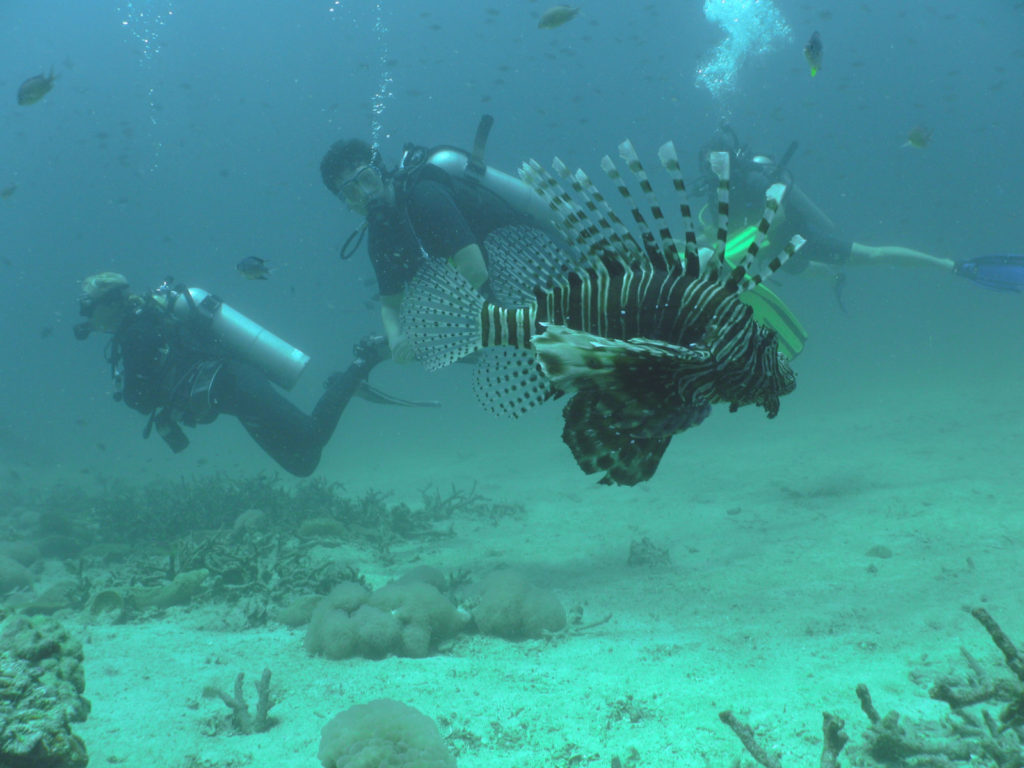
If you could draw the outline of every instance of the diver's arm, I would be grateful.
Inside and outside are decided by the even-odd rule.
[[[416,358],[412,347],[401,328],[400,315],[400,307],[402,299],[402,294],[393,294],[380,296],[382,322],[392,355],[392,360],[399,363],[411,362]]]
[[[870,246],[854,242],[851,248],[849,264],[854,265],[871,265],[920,266],[935,267],[946,270],[952,270],[954,266],[954,260],[934,256],[930,254],[904,247],[887,245],[879,246]]]
[[[479,246],[474,242],[457,251],[451,258],[452,264],[462,276],[466,278],[474,289],[478,289],[488,280],[488,274],[483,255]]]

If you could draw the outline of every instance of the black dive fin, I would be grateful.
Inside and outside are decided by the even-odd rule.
[[[415,401],[407,400],[390,395],[364,381],[360,385],[354,394],[370,402],[386,405],[391,405],[407,407],[440,407],[441,403],[438,401]]]

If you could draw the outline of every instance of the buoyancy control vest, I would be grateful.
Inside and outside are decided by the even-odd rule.
[[[448,145],[439,145],[431,148],[410,144],[404,146],[402,159],[392,178],[398,199],[406,197],[426,169],[439,169],[452,182],[472,185],[492,194],[525,219],[528,224],[542,230],[557,242],[562,242],[562,238],[555,228],[547,202],[527,184],[518,178],[487,165],[484,160],[487,139],[493,123],[493,116],[483,115],[478,126],[472,152]]]

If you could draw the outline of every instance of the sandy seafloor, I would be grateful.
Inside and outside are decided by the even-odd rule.
[[[624,764],[635,749],[640,766],[726,766],[745,753],[716,714],[727,707],[752,724],[785,766],[818,765],[823,710],[843,716],[854,745],[867,724],[853,691],[856,683],[867,683],[881,712],[896,708],[906,717],[939,718],[947,707],[926,697],[934,678],[961,666],[961,646],[1002,673],[999,653],[965,607],[984,605],[1016,640],[1024,642],[1024,527],[1019,450],[1024,424],[1017,345],[972,343],[1019,311],[1009,298],[959,293],[952,308],[966,317],[960,336],[933,339],[922,317],[899,327],[898,290],[883,293],[883,310],[842,316],[824,307],[815,344],[798,363],[800,384],[772,423],[752,408],[731,415],[721,406],[701,428],[676,438],[654,480],[636,488],[604,488],[579,472],[559,438],[559,409],[552,405],[515,424],[496,420],[474,406],[465,370],[443,373],[420,393],[443,392],[445,409],[397,413],[354,403],[320,470],[355,494],[369,488],[387,488],[396,500],[416,500],[424,486],[470,488],[492,500],[521,504],[526,514],[496,522],[456,518],[453,538],[399,546],[394,566],[382,567],[368,551],[344,550],[376,587],[419,563],[480,574],[500,565],[520,568],[591,622],[611,614],[603,626],[556,641],[511,641],[464,635],[431,658],[335,661],[310,657],[303,649],[304,631],[273,626],[225,632],[212,609],[176,609],[143,624],[76,627],[84,634],[90,719],[75,729],[88,743],[92,766],[314,766],[321,727],[343,708],[379,697],[395,698],[480,738],[479,746],[462,741],[459,766],[515,767]],[[228,689],[238,671],[246,674],[247,688],[265,666],[272,669],[278,724],[265,734],[204,736],[204,722],[227,711],[220,702],[199,697],[208,682]],[[645,537],[670,551],[669,565],[628,567],[629,542]],[[407,394],[419,377],[390,368],[375,374],[375,382]],[[247,446],[223,461],[247,468],[260,456]],[[877,544],[893,551],[888,559],[865,554]],[[149,445],[153,462],[174,462]]]

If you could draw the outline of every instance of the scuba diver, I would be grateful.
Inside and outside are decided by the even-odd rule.
[[[709,197],[709,203],[701,212],[700,221],[707,229],[716,226],[714,197],[716,180],[706,162],[711,151],[725,151],[730,153],[730,251],[744,251],[751,240],[763,206],[765,191],[773,184],[782,182],[786,187],[783,203],[768,234],[769,240],[784,244],[795,234],[801,235],[807,242],[783,267],[784,271],[799,273],[811,267],[827,270],[835,282],[838,297],[843,278],[841,270],[844,266],[869,264],[936,267],[948,271],[955,270],[955,260],[896,245],[871,246],[842,237],[829,217],[795,184],[787,165],[798,145],[794,141],[778,162],[767,156],[753,153],[747,145],[741,144],[734,129],[723,123],[700,151],[698,157],[703,175],[699,188]],[[769,253],[775,250],[769,248],[761,253]]]
[[[753,240],[765,190],[779,181],[787,186],[783,202],[768,234],[769,239],[783,244],[798,232],[807,242],[783,267],[783,271],[798,273],[811,268],[825,271],[832,279],[837,299],[843,311],[842,290],[845,280],[842,268],[848,265],[879,265],[935,267],[968,279],[980,286],[999,291],[1024,292],[1024,254],[983,255],[961,260],[955,260],[896,245],[870,246],[841,237],[829,217],[795,184],[787,165],[797,147],[796,141],[791,143],[779,161],[751,152],[748,146],[741,144],[734,130],[724,122],[697,154],[703,176],[696,189],[709,198],[700,215],[701,224],[711,232],[715,226],[716,206],[714,200],[716,180],[706,161],[711,151],[728,151],[731,157],[730,237],[726,251],[726,260],[741,256]],[[776,249],[763,246],[761,253],[771,255]]]
[[[494,299],[485,240],[490,233],[507,225],[524,224],[545,230],[554,236],[543,200],[520,180],[484,165],[483,152],[493,119],[486,114],[479,124],[472,154],[449,146],[430,148],[407,144],[397,169],[386,168],[378,151],[360,139],[341,140],[331,145],[319,165],[324,185],[351,210],[367,219],[342,247],[342,259],[348,259],[360,245],[363,235],[368,233],[368,252],[378,281],[382,320],[394,361],[408,362],[414,359],[413,350],[401,326],[400,311],[403,292],[426,258],[448,261],[485,298]]]
[[[146,438],[154,428],[176,454],[190,443],[181,427],[210,423],[220,414],[234,415],[260,447],[286,471],[301,478],[313,473],[352,395],[359,394],[377,402],[402,405],[431,405],[397,400],[369,387],[366,380],[371,370],[389,355],[384,337],[368,335],[354,347],[355,359],[347,369],[328,378],[324,393],[309,416],[296,408],[274,385],[290,390],[308,363],[309,357],[203,290],[172,284],[169,279],[156,290],[133,294],[124,275],[107,271],[87,277],[82,283],[79,304],[84,321],[74,327],[76,339],[85,340],[93,331],[112,335],[105,354],[116,384],[115,399],[150,417],[142,434]]]

